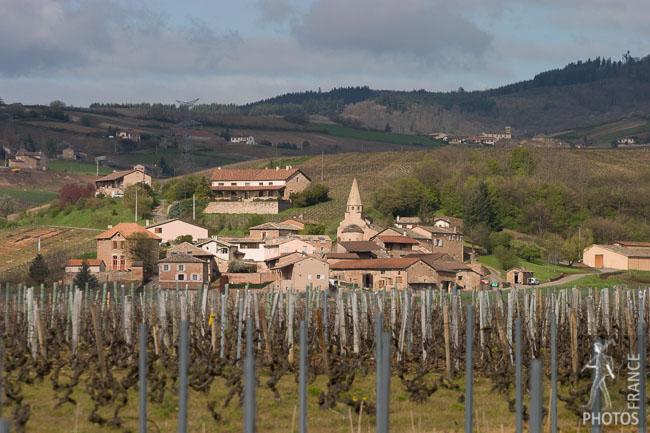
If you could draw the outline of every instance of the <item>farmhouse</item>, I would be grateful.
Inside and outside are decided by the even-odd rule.
[[[204,285],[209,285],[210,281],[209,265],[207,261],[198,258],[190,255],[180,254],[175,254],[158,261],[159,281],[159,286],[163,288],[169,289],[177,287],[184,288],[197,289]]]
[[[274,265],[270,268],[273,274],[275,280],[281,289],[286,290],[290,288],[301,291],[305,290],[308,286],[314,289],[327,289],[329,286],[329,275],[330,267],[327,262],[319,258],[299,253],[294,253],[280,257]]]
[[[136,265],[128,251],[128,243],[135,233],[140,234],[143,238],[153,240],[156,247],[151,250],[151,255],[157,259],[158,255],[159,245],[161,238],[151,233],[141,226],[136,223],[121,223],[96,236],[97,248],[97,259],[105,262],[109,271],[130,271],[135,267],[139,267],[141,273],[142,268],[142,263]]]
[[[223,273],[227,272],[228,264],[229,261],[235,258],[242,258],[243,254],[238,251],[237,247],[219,238],[213,238],[200,242],[195,245],[213,256],[216,262],[217,267],[220,273]]]
[[[255,144],[255,140],[254,136],[250,135],[246,136],[247,135],[242,135],[240,136],[231,136],[230,141],[232,143],[243,143],[249,145],[253,145]]]
[[[103,260],[97,259],[71,259],[67,261],[64,267],[64,273],[63,284],[68,285],[72,283],[77,274],[81,271],[84,260],[88,266],[88,269],[90,273],[95,275],[106,271],[106,266]]]
[[[249,234],[250,238],[261,239],[282,237],[297,234],[301,229],[292,224],[269,222],[249,228]]]
[[[219,272],[215,256],[208,252],[187,242],[183,242],[170,248],[167,252],[167,257],[178,255],[186,255],[198,258],[208,263],[208,276],[217,275]]]
[[[98,178],[95,182],[96,190],[96,195],[102,194],[109,197],[123,196],[125,189],[130,186],[139,183],[143,183],[151,186],[152,184],[151,176],[145,173],[143,165],[137,165],[131,170],[117,171],[106,176]]]
[[[57,156],[61,159],[71,160],[75,160],[79,159],[78,156],[77,152],[71,147],[67,147],[63,149],[62,149],[61,153]]]
[[[121,130],[116,133],[116,138],[122,140],[128,140],[134,142],[140,142],[141,140],[141,133],[132,129],[127,129],[125,130]]]
[[[419,257],[409,258],[372,259],[358,260],[342,260],[330,265],[330,277],[335,278],[344,283],[377,290],[385,288],[395,288],[399,290],[410,288],[447,288],[455,283],[455,272],[441,267],[440,272]]]
[[[298,238],[278,238],[267,240],[264,246],[264,251],[265,261],[276,258],[280,256],[296,252],[299,252],[306,255],[310,255],[314,254],[314,247],[310,244]]]
[[[449,255],[453,260],[462,261],[464,252],[463,241],[463,234],[459,232],[456,227],[452,228],[439,227],[435,226],[417,226],[412,229],[412,232],[420,237],[420,245],[421,249],[426,250],[432,253],[444,253]]]
[[[650,243],[642,242],[628,242],[618,241],[607,245],[601,245],[595,244],[585,249],[583,253],[583,263],[588,266],[595,268],[604,268],[624,270],[635,270],[650,271]]]
[[[303,191],[312,181],[299,169],[287,165],[285,169],[266,169],[254,170],[218,169],[214,171],[211,177],[211,188],[218,199],[228,199],[279,198],[288,200],[291,194]]]
[[[161,238],[163,243],[171,242],[180,236],[191,235],[194,243],[199,239],[208,239],[208,229],[202,227],[198,225],[175,218],[176,219],[171,219],[147,226],[146,229]]]
[[[48,166],[48,157],[42,152],[28,152],[22,148],[16,153],[15,157],[8,160],[9,168],[16,168],[34,170],[47,170]]]

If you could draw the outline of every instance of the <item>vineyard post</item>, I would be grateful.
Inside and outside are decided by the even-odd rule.
[[[240,298],[238,304],[238,310],[237,333],[237,342],[236,353],[237,365],[240,365],[241,353],[241,337],[242,331],[243,313],[244,315],[243,306],[243,298]],[[239,294],[239,291],[236,293]]]
[[[44,299],[44,288],[45,284],[41,282],[40,287],[40,295],[39,308],[43,309]]]
[[[131,346],[132,342],[131,325],[132,318],[131,314],[132,310],[131,307],[132,303],[132,299],[128,296],[123,300],[124,306],[124,338],[126,342],[127,346]]]
[[[299,426],[299,433],[307,433],[307,353],[308,349],[307,344],[307,322],[304,320],[300,322],[300,360],[299,381],[300,403]],[[309,289],[307,289],[308,294]]]
[[[146,412],[147,390],[147,325],[145,322],[141,322],[139,328],[139,373],[139,433],[146,433],[146,427],[147,419]]]
[[[485,342],[485,336],[484,329],[486,325],[485,320],[486,322],[486,312],[485,297],[486,293],[483,289],[479,293],[479,320],[480,340],[480,344],[483,349]]]
[[[602,430],[602,426],[600,417],[601,413],[602,393],[600,387],[597,387],[591,409],[592,417],[592,422],[591,433],[600,433]],[[596,367],[592,371],[592,381],[594,381],[598,378],[605,377],[602,375],[607,374],[602,371],[602,363],[597,363]],[[594,340],[602,344],[602,340],[599,339],[599,338]]]
[[[9,283],[7,283],[5,287],[4,308],[5,312],[4,317],[5,333],[6,335],[8,331],[7,320],[8,322],[9,312],[9,305],[10,301],[9,296]],[[53,303],[52,310],[52,326],[53,328],[54,318],[54,305]],[[55,285],[54,290],[54,294],[56,294],[56,283],[54,283]]]
[[[188,380],[188,350],[189,328],[189,323],[185,320],[181,320],[180,325],[179,358],[179,386],[178,390],[179,394],[178,413],[178,433],[187,433]]]
[[[390,317],[390,331],[393,337],[395,336],[395,326],[397,314],[396,301],[396,290],[394,287],[391,291],[390,308],[391,308]]]
[[[412,294],[410,290],[406,290],[406,308],[407,314],[406,312],[407,324],[407,352],[411,354],[412,338]]]
[[[288,355],[288,359],[289,363],[293,363],[294,357],[294,326],[295,304],[295,300],[296,296],[293,292],[292,288],[290,285],[287,300],[288,307],[287,328],[287,340],[289,351]]]
[[[360,344],[359,325],[358,308],[357,289],[353,289],[352,294],[351,303],[352,301],[352,308],[353,330],[353,350],[355,354],[359,353]]]
[[[542,360],[531,360],[530,395],[530,433],[542,433],[542,413],[543,409],[542,396]]]
[[[445,299],[443,302],[443,316],[444,328],[445,350],[445,358],[447,374],[447,378],[450,383],[453,379],[453,366],[451,360],[451,344],[449,318],[449,306]]]
[[[309,286],[308,284],[305,289],[304,298],[305,305],[304,306],[305,310],[305,314],[304,316],[306,323],[309,323],[309,306],[310,294],[310,290],[311,282]]]
[[[40,354],[43,360],[47,360],[47,353],[46,342],[44,336],[45,335],[43,329],[40,313],[40,309],[38,305],[34,305],[34,321],[36,325],[36,328],[38,340],[38,345],[40,349]]]
[[[383,350],[382,346],[383,340],[382,336],[383,332],[382,322],[383,322],[383,313],[379,311],[375,313],[374,334],[375,339],[376,385],[376,429],[377,433],[384,432],[382,411],[384,403],[385,393],[383,386],[384,383],[382,375],[383,371]]]
[[[522,339],[521,318],[517,317],[515,320],[515,356],[516,396],[516,433],[523,433],[523,399],[522,376]]]
[[[426,335],[426,294],[425,296],[426,291],[422,289],[420,300],[421,300],[420,305],[421,327],[421,339],[422,349],[423,361],[426,361],[427,352],[426,351],[426,344],[427,340]]]
[[[473,433],[473,371],[474,365],[473,354],[474,332],[474,305],[467,305],[466,330],[466,354],[465,377],[465,433]]]
[[[221,315],[220,320],[221,318],[220,335],[220,358],[224,358],[225,340],[226,316],[226,295],[225,293],[221,295]]]
[[[572,366],[572,370],[574,377],[577,377],[579,365],[578,354],[578,345],[577,318],[577,312],[576,314],[577,306],[575,305],[570,308],[570,321],[571,343]]]
[[[255,322],[255,327],[258,332],[261,330],[260,317],[260,305],[259,303],[257,291],[256,291],[254,292],[253,293],[253,307],[254,305],[253,311]],[[262,345],[262,340],[258,338],[258,349],[261,349]]]
[[[637,340],[639,360],[639,401],[638,432],[646,432],[647,424],[647,414],[646,379],[646,358],[647,354],[646,349],[646,329],[644,317],[644,311],[642,308],[639,313],[638,326],[638,336]]]
[[[244,408],[243,412],[244,418],[244,433],[255,433],[256,427],[256,389],[255,366],[255,361],[253,353],[253,344],[252,321],[250,317],[247,319],[246,328],[247,333],[246,340],[247,340],[246,355],[244,362],[244,377],[243,402]]]
[[[0,418],[0,433],[10,433],[10,427],[11,425],[9,420],[2,418]]]
[[[551,328],[550,333],[551,347],[551,351],[550,355],[551,359],[551,433],[557,433],[557,324],[555,312],[551,312]]]
[[[381,359],[382,399],[382,405],[377,408],[380,415],[382,430],[376,430],[380,433],[388,433],[389,428],[390,394],[391,357],[391,334],[388,332],[381,332],[381,344],[382,354]]]
[[[323,325],[324,337],[325,347],[322,349],[326,351],[329,346],[329,340],[328,317],[328,289],[323,291]]]

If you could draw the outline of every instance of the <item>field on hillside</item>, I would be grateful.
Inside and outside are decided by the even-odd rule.
[[[97,167],[96,164],[82,162],[69,160],[51,160],[48,164],[49,171],[78,174],[96,175],[97,171]],[[99,166],[99,175],[102,176],[112,173],[114,169],[110,167],[103,166]]]
[[[42,204],[53,200],[58,196],[55,192],[36,189],[10,189],[0,188],[0,195],[6,194],[13,198],[14,198],[27,205]]]
[[[633,136],[637,136],[643,142],[646,137],[650,134],[650,120],[644,117],[638,118],[628,118],[581,128],[553,135],[557,138],[577,144],[581,144],[585,140],[589,143],[605,146],[610,146],[611,142],[618,138]]]
[[[36,226],[14,228],[0,233],[0,272],[3,280],[18,278],[19,282],[23,277],[20,272],[25,272],[29,263],[33,260],[37,253],[37,245],[39,236],[41,241],[41,252],[48,262],[49,267],[55,267],[63,265],[66,260],[91,251],[95,248],[94,237],[101,231],[89,229],[81,229],[58,227]]]
[[[318,126],[327,130],[328,134],[339,137],[346,137],[364,140],[391,143],[401,145],[412,145],[430,147],[435,147],[444,146],[445,143],[422,136],[397,133],[393,132],[387,132],[368,130],[363,130],[355,129],[336,124],[318,124]]]

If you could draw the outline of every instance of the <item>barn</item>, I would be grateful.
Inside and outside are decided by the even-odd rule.
[[[650,243],[638,242],[628,242],[618,241],[607,245],[595,244],[585,249],[583,253],[583,264],[595,268],[603,268],[625,270],[633,270],[650,271]]]

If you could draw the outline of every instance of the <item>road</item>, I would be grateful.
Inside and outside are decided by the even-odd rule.
[[[588,275],[594,275],[593,271],[592,273],[588,273],[572,274],[566,276],[555,281],[545,283],[537,285],[536,287],[553,287],[566,284],[574,281]],[[525,286],[528,287],[533,287],[531,286]]]

